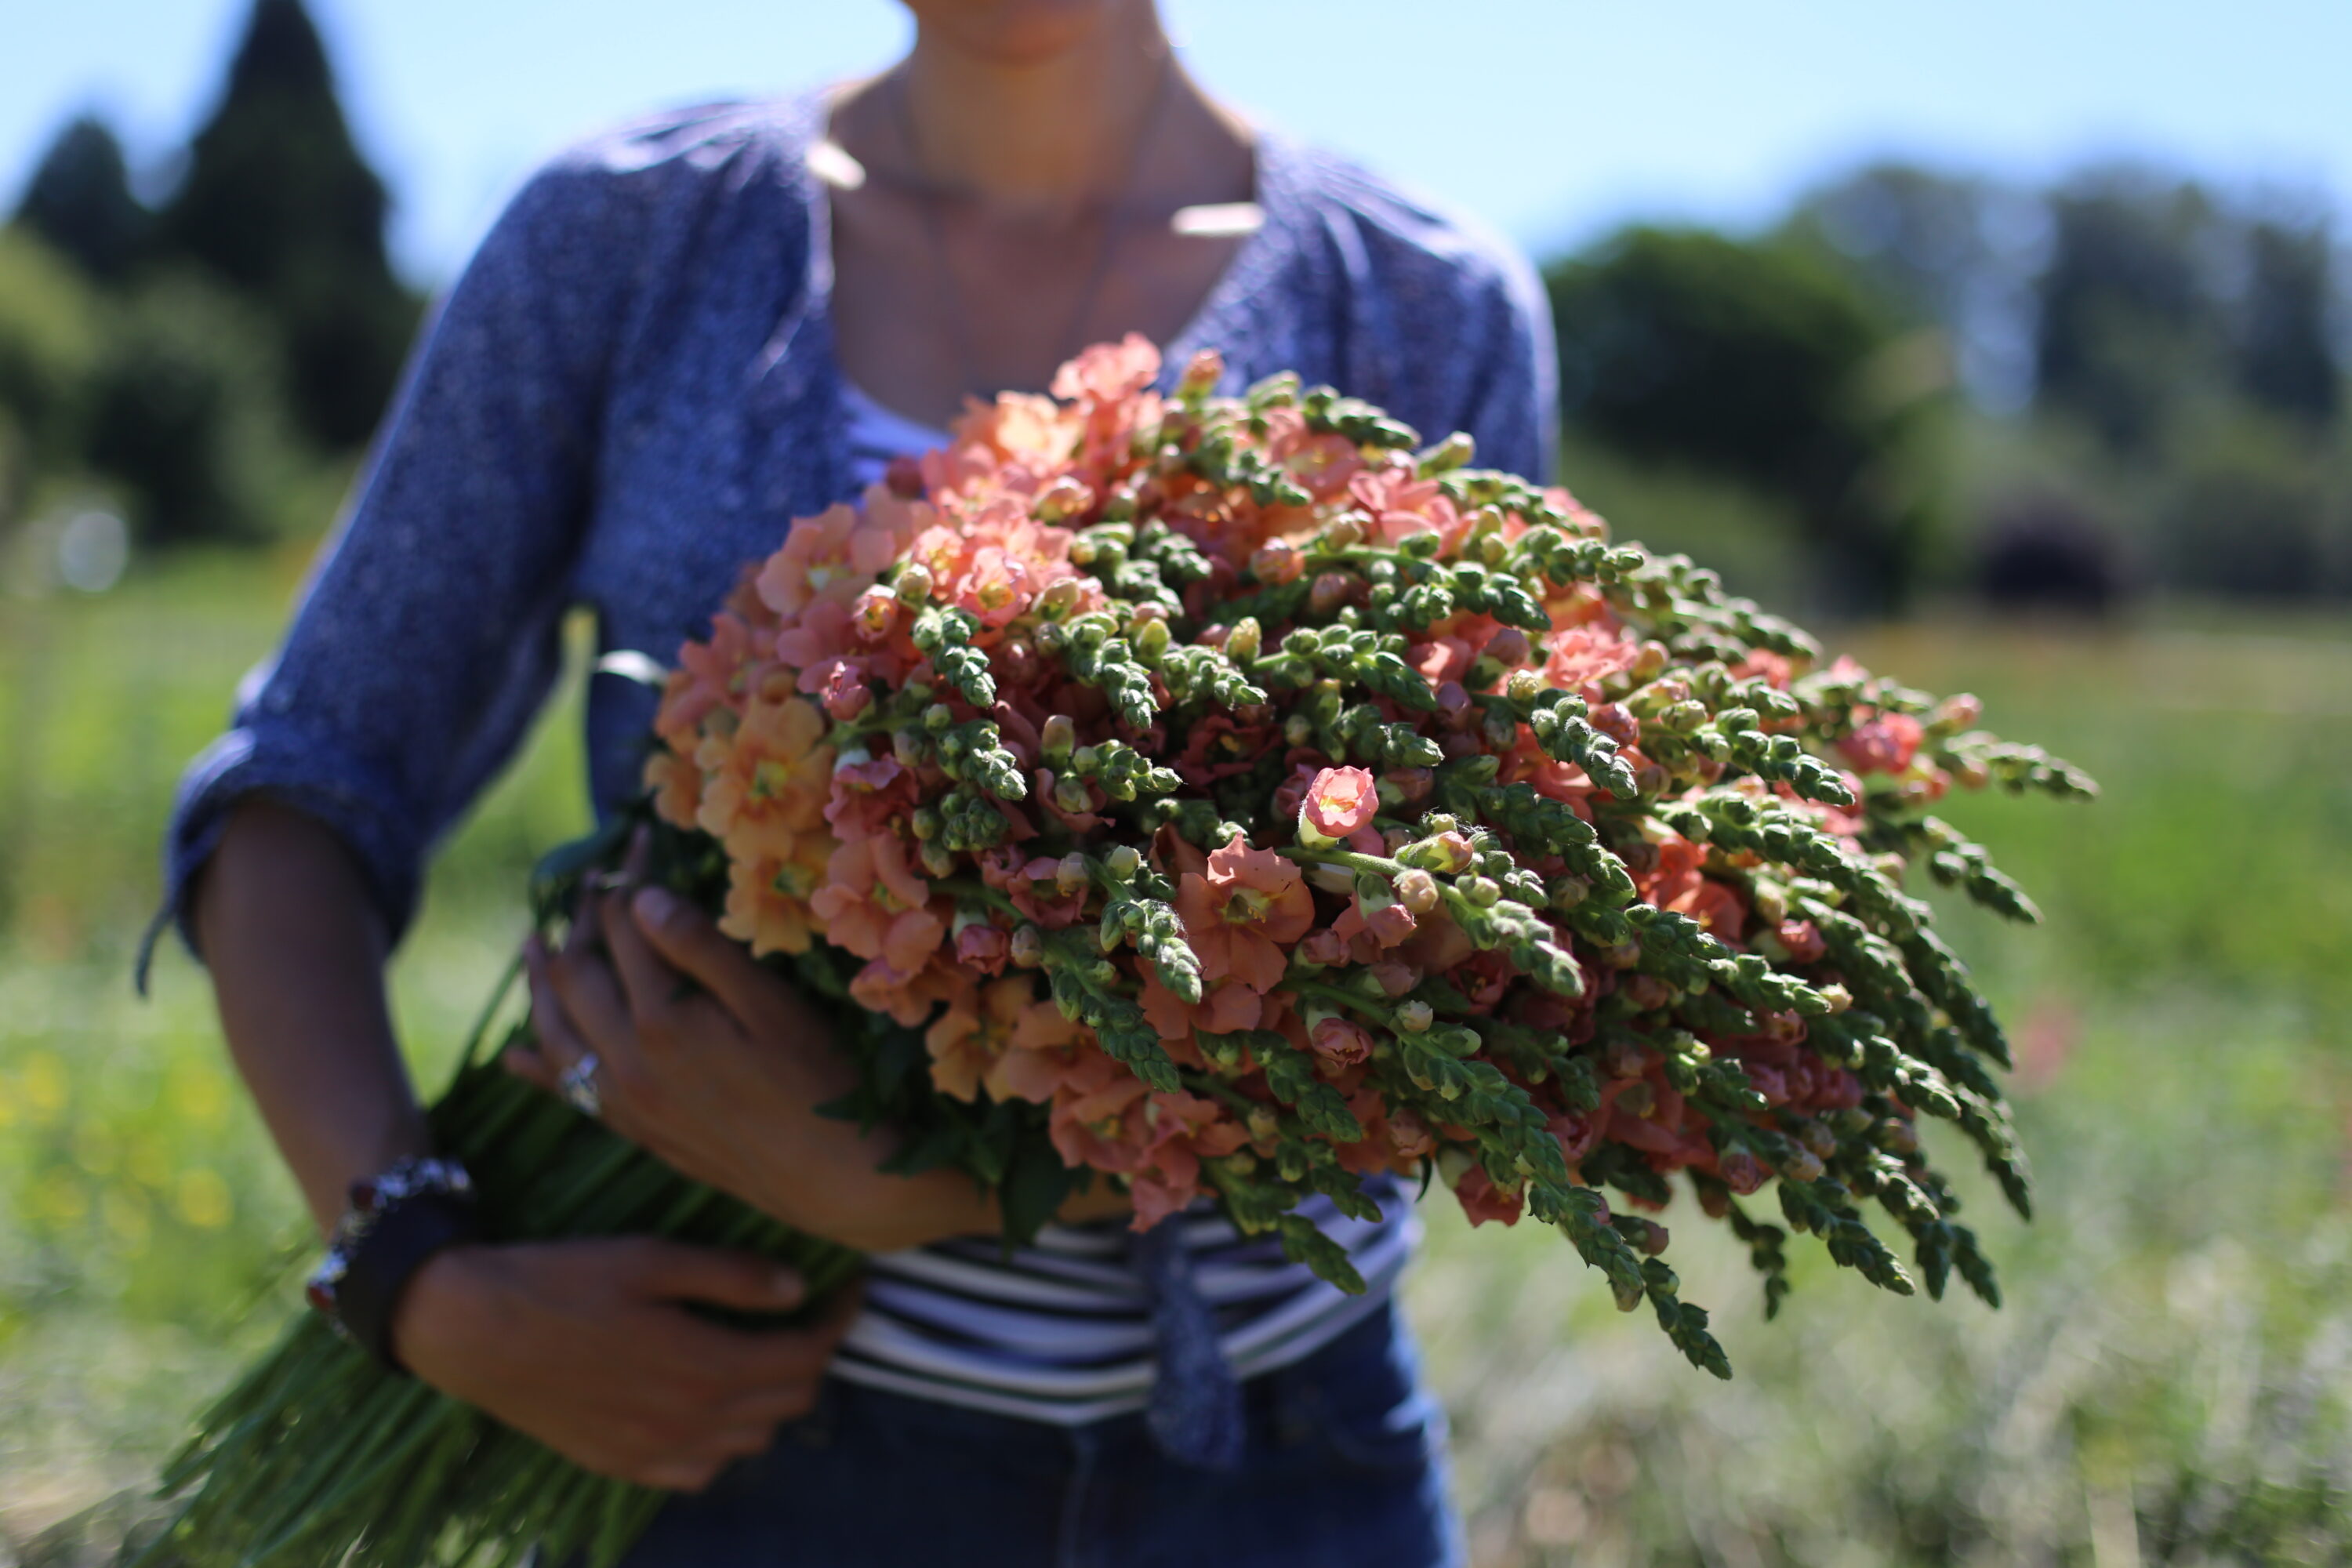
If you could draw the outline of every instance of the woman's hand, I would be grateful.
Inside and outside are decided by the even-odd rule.
[[[454,1247],[432,1257],[401,1294],[393,1340],[402,1363],[432,1385],[478,1406],[593,1472],[651,1486],[698,1491],[731,1459],[765,1451],[778,1425],[808,1412],[825,1367],[856,1311],[856,1292],[845,1293],[812,1328],[744,1331],[713,1322],[688,1310],[688,1301],[755,1310],[789,1310],[804,1296],[797,1275],[757,1257],[643,1237]]]
[[[604,1118],[615,1130],[688,1175],[730,1193],[795,1228],[866,1251],[888,1251],[952,1236],[993,1231],[1002,1222],[994,1205],[966,1174],[943,1169],[908,1178],[877,1169],[898,1147],[895,1133],[816,1115],[815,1108],[851,1090],[856,1075],[817,1013],[699,911],[660,889],[590,899],[563,952],[552,954],[535,943],[527,955],[539,1050],[508,1057],[511,1068],[550,1090],[565,1069],[593,1049]],[[1126,1201],[1103,1184],[1065,1214],[1073,1218],[1123,1212]],[[610,963],[595,952],[600,935]]]
[[[564,950],[552,953],[536,938],[526,952],[537,1053],[509,1053],[509,1066],[545,1089],[590,1050],[599,1058],[595,1078],[605,1123],[689,1176],[727,1191],[802,1229],[844,1240],[826,1226],[852,1217],[823,1199],[845,1197],[838,1178],[871,1169],[881,1155],[862,1150],[856,1127],[815,1115],[814,1109],[854,1088],[853,1066],[835,1049],[823,1020],[783,982],[764,970],[698,913],[665,891],[647,888],[635,896],[614,891],[584,900]]]

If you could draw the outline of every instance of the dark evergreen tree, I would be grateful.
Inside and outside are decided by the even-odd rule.
[[[85,114],[70,121],[54,141],[37,169],[16,214],[16,220],[94,277],[110,282],[120,279],[135,261],[147,237],[152,216],[132,194],[122,148],[111,130],[96,115]]]
[[[2211,379],[2227,337],[2225,315],[2215,277],[2228,248],[2221,221],[2210,200],[2196,186],[2111,171],[2086,178],[2053,197],[2053,247],[2042,283],[2037,359],[2038,397],[2044,406],[2083,419],[2121,454],[2141,454],[2152,448],[2183,398]]]
[[[2342,402],[2342,373],[2334,353],[2330,320],[2332,249],[2326,226],[2317,224],[2296,226],[2265,221],[2253,226],[2247,237],[2248,294],[2237,344],[2238,378],[2248,397],[2263,406],[2316,426],[2331,423]]]
[[[312,437],[332,447],[364,440],[383,411],[419,309],[392,273],[383,237],[388,199],[383,184],[356,150],[340,104],[323,44],[300,0],[257,0],[218,108],[194,142],[186,181],[163,215],[165,251],[200,262],[250,299],[283,333],[290,401],[296,420]]]
[[[1814,249],[1789,241],[1746,243],[1709,232],[1633,228],[1589,256],[1552,268],[1547,277],[1559,339],[1563,416],[1570,425],[1633,457],[1682,462],[1759,487],[1793,505],[1820,549],[1822,577],[1846,608],[1878,610],[1899,605],[1914,578],[1928,520],[1892,471],[1918,415],[1948,379],[1897,352],[1899,331],[1865,289]]]

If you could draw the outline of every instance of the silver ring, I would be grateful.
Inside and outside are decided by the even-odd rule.
[[[556,1084],[560,1096],[573,1108],[592,1119],[602,1119],[601,1093],[595,1076],[600,1065],[598,1055],[593,1050],[584,1054],[562,1072]]]

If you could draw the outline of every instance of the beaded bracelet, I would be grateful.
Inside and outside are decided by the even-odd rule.
[[[480,1230],[470,1175],[458,1162],[435,1158],[404,1158],[371,1179],[355,1182],[350,1189],[350,1207],[336,1226],[324,1258],[307,1282],[306,1298],[341,1333],[389,1368],[401,1370],[391,1342],[392,1318],[402,1290],[427,1259],[447,1247],[478,1238]]]

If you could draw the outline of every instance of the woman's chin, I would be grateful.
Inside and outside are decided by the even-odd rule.
[[[905,0],[921,28],[951,43],[960,50],[1001,66],[1015,67],[1043,62],[1082,44],[1129,11],[1150,9],[1137,0]]]

